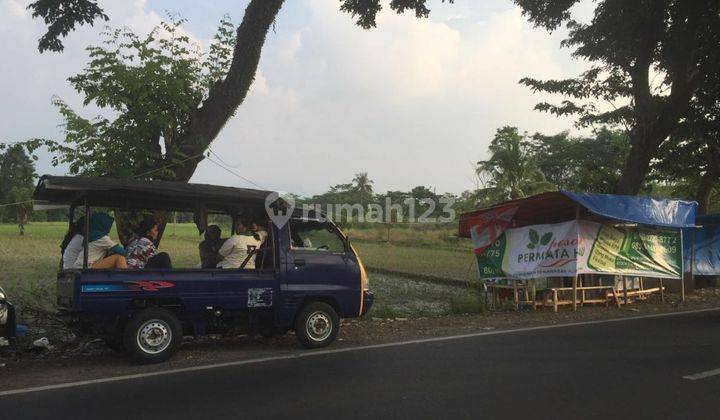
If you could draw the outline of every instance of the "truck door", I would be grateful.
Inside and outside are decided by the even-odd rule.
[[[290,245],[285,258],[285,268],[286,280],[282,287],[285,309],[294,314],[305,298],[320,297],[331,299],[339,308],[339,316],[351,316],[357,313],[360,303],[360,270],[354,254],[350,249],[335,225],[326,221],[304,218],[292,218],[289,222]]]

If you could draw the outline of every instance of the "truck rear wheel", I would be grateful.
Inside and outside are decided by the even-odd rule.
[[[324,347],[332,343],[336,338],[339,331],[339,316],[332,306],[323,302],[312,302],[303,307],[296,320],[295,327],[296,336],[301,344],[308,349]]]
[[[176,316],[170,311],[160,308],[148,308],[134,314],[130,319],[125,327],[123,340],[124,345],[131,357],[141,363],[158,363],[169,359],[177,350],[182,340],[182,327]]]

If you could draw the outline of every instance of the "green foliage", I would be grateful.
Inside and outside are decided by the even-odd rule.
[[[547,181],[544,175],[538,168],[532,156],[531,144],[525,135],[521,135],[516,127],[507,126],[497,130],[496,134],[489,147],[490,156],[488,160],[478,162],[476,172],[485,186],[479,192],[480,198],[487,203],[492,203],[519,198],[554,189],[553,185]]]
[[[377,15],[382,9],[381,0],[341,0],[341,11],[349,13],[356,19],[356,24],[364,28],[368,29],[376,26],[376,19]],[[415,12],[416,17],[420,18],[424,18],[428,17],[430,11],[426,4],[428,0],[390,0],[390,8],[398,13],[403,13],[408,10]],[[448,0],[452,4],[455,0]]]
[[[620,176],[622,168],[630,149],[630,139],[625,131],[602,128],[594,132],[594,137],[571,137],[568,132],[563,132],[556,135],[547,136],[538,133],[533,136],[531,148],[533,158],[538,168],[552,184],[563,190],[603,193],[611,193]]]
[[[699,212],[709,212],[719,207],[720,189],[717,184],[720,179],[720,166],[716,163],[720,162],[720,74],[716,72],[706,76],[709,80],[691,101],[690,110],[673,135],[672,141],[664,143],[659,150],[659,158],[653,165],[655,179],[673,187],[672,191],[677,196],[696,199],[700,205]]]
[[[29,5],[28,9],[32,10],[32,18],[42,18],[48,27],[46,32],[39,40],[38,48],[41,53],[47,50],[58,52],[63,51],[64,46],[59,38],[67,36],[70,31],[74,30],[76,24],[82,25],[87,24],[92,25],[96,19],[107,21],[109,18],[98,5],[97,1],[89,0],[37,0]]]
[[[515,0],[530,21],[551,31],[565,23],[570,33],[561,46],[573,49],[573,57],[593,63],[593,67],[575,78],[544,81],[526,77],[519,82],[533,90],[562,95],[568,98],[558,104],[544,102],[537,105],[536,109],[560,116],[568,115],[576,116],[578,125],[624,125],[630,134],[632,146],[615,189],[619,193],[638,193],[659,147],[676,129],[688,112],[692,100],[704,91],[712,91],[712,101],[718,101],[717,91],[710,88],[718,84],[713,80],[720,62],[720,3],[713,1],[640,0],[636,1],[603,0],[597,2],[593,18],[589,23],[582,23],[573,18],[570,8],[575,4],[575,0]]]
[[[0,218],[15,219],[20,229],[20,233],[24,234],[24,225],[27,223],[29,215],[32,210],[32,203],[28,202],[31,198],[36,176],[34,162],[27,155],[22,145],[18,144],[13,144],[6,148],[4,152],[0,157],[0,204],[18,203],[10,206],[6,206],[0,207]]]
[[[468,294],[453,296],[450,299],[450,314],[474,314],[488,312],[483,297],[478,293],[470,290]]]
[[[54,163],[67,163],[71,174],[125,177],[133,176],[172,179],[174,174],[166,168],[188,159],[177,139],[185,129],[193,113],[207,96],[211,86],[227,73],[231,59],[234,27],[228,17],[224,17],[208,53],[204,53],[182,30],[183,19],[172,19],[157,26],[146,36],[141,37],[127,29],[108,29],[104,34],[103,44],[87,47],[90,61],[82,73],[68,79],[73,87],[84,96],[84,105],[94,104],[114,117],[100,117],[90,120],[81,116],[58,97],[53,100],[64,120],[65,137],[63,145],[46,140],[38,140],[30,147],[49,146],[57,157]]]

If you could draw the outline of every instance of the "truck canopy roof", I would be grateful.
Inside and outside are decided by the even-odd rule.
[[[210,211],[231,212],[250,207],[263,208],[266,200],[271,191],[221,186],[156,180],[151,181],[100,177],[81,177],[44,175],[40,179],[33,194],[36,205],[67,205],[74,206],[83,205],[86,198],[88,204],[94,207],[125,208],[130,209],[162,209],[184,211],[195,211],[200,207]]]

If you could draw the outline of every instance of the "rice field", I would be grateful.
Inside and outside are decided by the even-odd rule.
[[[63,221],[27,224],[25,236],[19,236],[17,225],[0,225],[0,285],[19,307],[53,311],[55,296],[55,280],[60,258],[60,243],[68,226]],[[421,275],[439,277],[466,282],[474,279],[475,269],[473,255],[469,248],[430,247],[426,242],[424,246],[411,246],[374,242],[370,239],[373,235],[357,235],[357,230],[353,230],[353,244],[368,267],[413,275]],[[416,281],[401,277],[371,273],[371,282],[376,295],[377,303],[369,316],[378,317],[436,315],[459,311],[468,306],[473,311],[480,309],[474,306],[475,299],[466,299],[469,288],[444,286]],[[201,239],[193,224],[169,224],[166,229],[159,250],[170,253],[175,267],[195,267],[198,261],[198,244]],[[118,238],[113,231],[110,236]],[[428,238],[433,236],[428,233],[424,233]]]

